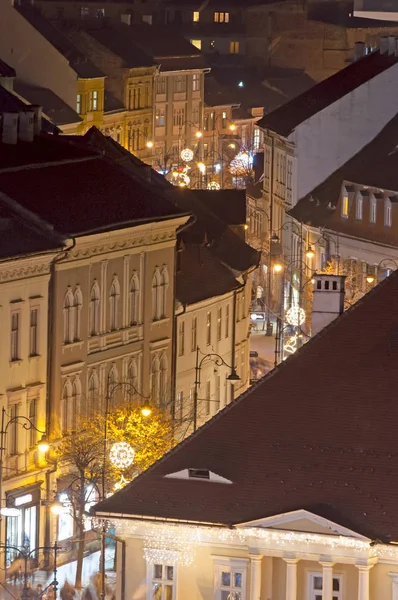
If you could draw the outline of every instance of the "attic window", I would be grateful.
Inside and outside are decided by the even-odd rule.
[[[189,476],[190,478],[201,479],[210,480],[210,474],[209,470],[201,469],[189,469],[188,472],[189,472]]]

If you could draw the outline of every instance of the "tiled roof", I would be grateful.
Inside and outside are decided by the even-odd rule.
[[[396,499],[398,492],[396,477],[396,366],[398,358],[398,273],[395,273],[289,358],[130,484],[96,507],[97,512],[223,524],[227,526],[300,509],[308,510],[371,538],[385,541],[398,540],[398,525],[396,519]],[[207,469],[231,481],[229,485],[217,483],[171,479],[164,476],[188,468]]]
[[[190,213],[175,207],[161,196],[133,180],[125,170],[108,159],[94,155],[86,159],[55,164],[44,165],[40,168],[13,171],[0,173],[0,190],[24,207],[51,224],[61,233],[67,235],[81,235],[90,231],[105,231],[129,224],[133,225],[139,223],[175,218]]]
[[[11,67],[6,63],[0,59],[0,77],[15,77],[16,75],[15,69]]]
[[[104,77],[104,74],[93,64],[86,57],[62,32],[45,18],[33,5],[25,3],[21,4],[15,3],[14,7],[35,29],[67,59],[71,67],[81,79],[91,79]]]
[[[242,287],[242,284],[238,282],[232,274],[230,269],[225,266],[215,259],[210,249],[203,244],[199,245],[187,244],[181,251],[181,267],[177,273],[176,280],[176,295],[181,304],[186,305],[190,305],[199,302],[208,298],[217,297]]]
[[[386,70],[398,62],[398,58],[393,55],[383,54],[377,51],[352,64],[326,79],[264,117],[257,123],[260,127],[271,130],[286,137],[299,125],[349,93]]]
[[[72,123],[78,123],[82,121],[82,118],[67,104],[58,96],[48,88],[42,88],[23,83],[17,79],[14,83],[14,90],[30,103],[42,106],[44,112],[55,124],[60,126]]]
[[[349,224],[345,225],[338,219],[334,211],[328,208],[329,203],[336,207],[343,181],[347,181],[361,185],[379,188],[398,192],[398,114],[391,120],[373,140],[323,182],[298,202],[289,214],[298,220],[316,227],[337,227],[343,231]],[[380,239],[380,243],[388,241]]]

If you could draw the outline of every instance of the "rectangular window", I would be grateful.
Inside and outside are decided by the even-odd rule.
[[[260,146],[260,130],[257,126],[254,130],[253,146],[255,151],[258,151]],[[289,166],[288,164],[288,168],[289,170]]]
[[[227,305],[225,311],[225,338],[227,339],[229,336],[229,305]]]
[[[199,22],[200,18],[200,15],[199,11],[195,11],[193,12],[193,16],[192,18],[193,22]]]
[[[386,200],[385,205],[385,226],[391,227],[392,223],[392,209],[391,204],[389,200]]]
[[[185,108],[176,108],[178,109],[174,109],[173,116],[173,125],[176,126],[182,127],[182,126],[185,122]]]
[[[230,54],[238,54],[239,52],[239,42],[237,41],[230,41]]]
[[[181,93],[186,92],[186,76],[184,75],[179,75],[174,77],[174,92],[177,93]]]
[[[29,431],[29,447],[31,448],[35,446],[37,442],[37,430],[34,428],[37,428],[37,420],[38,398],[32,399],[29,403],[29,418],[31,422],[34,426]]]
[[[206,342],[208,346],[211,345],[211,312],[207,312],[206,325]]]
[[[156,93],[157,95],[166,94],[166,78],[165,76],[161,76],[156,79]]]
[[[207,382],[206,380],[205,393],[205,412],[206,416],[209,416],[210,414],[211,391],[211,384],[209,379]]]
[[[363,212],[363,198],[361,194],[358,194],[356,202],[356,219],[361,220],[362,220]]]
[[[21,315],[20,312],[14,312],[11,316],[11,361],[15,361],[20,360],[20,319]]]
[[[219,342],[221,340],[222,330],[222,308],[218,308],[217,315],[217,338]]]
[[[219,23],[228,23],[229,21],[229,13],[227,12],[214,12],[214,22]]]
[[[235,560],[231,559],[231,565],[225,564],[219,565],[215,565],[215,600],[246,600],[246,566],[234,565]]]
[[[174,566],[163,564],[152,564],[148,566],[152,571],[151,584],[148,598],[155,600],[173,600],[174,596],[175,574]]]
[[[222,129],[226,129],[227,127],[227,113],[228,112],[224,111],[222,113]]]
[[[349,200],[348,195],[343,195],[342,202],[342,216],[344,217],[348,217],[349,207]]]
[[[184,321],[180,321],[179,326],[179,356],[184,356],[185,348],[185,323]]]
[[[15,404],[10,407],[9,413],[10,421],[9,419],[10,424],[8,432],[8,450],[10,455],[14,455],[17,454],[18,448],[18,425],[17,420],[19,412],[19,404]]]
[[[194,47],[200,50],[201,50],[202,46],[202,41],[199,39],[191,39],[190,42]]]
[[[80,115],[82,112],[82,96],[81,94],[77,94],[76,105],[76,112]]]
[[[91,92],[90,93],[90,111],[94,111],[98,110],[98,93],[97,91],[93,91]]]
[[[39,354],[38,349],[38,312],[39,314],[38,308],[33,308],[30,312],[30,347],[29,352],[30,356],[36,356]]]
[[[376,200],[373,198],[371,198],[370,201],[370,222],[372,223],[376,223]]]
[[[323,580],[322,573],[309,573],[309,592],[308,596],[309,600],[322,600]],[[334,575],[332,587],[333,587],[333,594],[332,596],[333,600],[342,600],[342,577],[339,575]]]
[[[192,106],[192,121],[195,125],[199,125],[199,105],[196,104]]]
[[[195,91],[199,91],[200,89],[200,74],[196,74],[195,72],[192,77],[192,90]]]
[[[165,109],[163,108],[158,108],[157,110],[156,108],[155,122],[155,126],[158,127],[165,127]]]
[[[191,329],[191,352],[195,352],[197,348],[197,318],[193,316],[192,320]]]

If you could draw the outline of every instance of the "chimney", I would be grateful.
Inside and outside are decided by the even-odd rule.
[[[20,111],[19,116],[19,140],[25,142],[32,142],[34,138],[34,111]]]
[[[389,44],[388,37],[386,36],[382,36],[380,39],[380,45],[379,43],[380,49],[380,53],[383,54],[387,53],[388,52]]]
[[[33,111],[34,115],[34,136],[39,136],[42,130],[42,106],[38,105],[30,105],[31,106],[29,108]]]
[[[314,274],[313,278],[315,279],[313,298],[312,321],[312,336],[316,335],[320,331],[341,314],[344,312],[345,287],[345,280],[346,276],[340,275],[318,274]]]
[[[395,55],[395,51],[396,45],[395,40],[395,36],[389,36],[388,39],[388,54],[391,55]]]
[[[18,134],[18,113],[12,112],[3,112],[2,142],[6,144],[17,144]]]
[[[356,41],[354,47],[354,60],[355,62],[366,55],[366,47],[364,42]]]

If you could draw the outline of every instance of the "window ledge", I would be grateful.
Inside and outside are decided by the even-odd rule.
[[[39,354],[31,354],[33,355],[29,355],[28,360],[30,361],[34,361],[41,358],[41,355]]]
[[[76,340],[78,341],[70,342],[64,342],[63,347],[64,349],[71,348],[71,349],[76,348],[80,348],[83,346],[84,342],[83,340]]]
[[[22,359],[20,358],[18,359],[13,359],[9,361],[10,365],[18,365],[22,363]]]
[[[170,319],[169,317],[162,317],[162,318],[154,320],[151,322],[151,326],[158,325],[166,324],[169,323]]]

